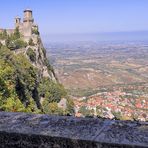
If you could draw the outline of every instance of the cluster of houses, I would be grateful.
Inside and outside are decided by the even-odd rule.
[[[93,116],[97,116],[105,118],[111,118],[109,119],[117,118],[125,120],[133,120],[148,121],[148,113],[147,115],[148,109],[148,94],[145,94],[137,96],[130,93],[125,92],[120,90],[114,90],[116,91],[108,92],[104,92],[98,93],[94,95],[87,97],[80,98],[74,99],[76,116],[81,117],[79,116],[84,116],[82,112],[81,113],[81,108],[84,107],[88,110],[93,111]]]

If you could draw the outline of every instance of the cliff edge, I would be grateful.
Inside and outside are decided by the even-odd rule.
[[[67,93],[62,85],[58,81],[54,72],[53,68],[50,64],[46,56],[46,51],[44,47],[38,30],[38,26],[34,24],[34,20],[32,17],[32,10],[24,10],[24,17],[22,24],[19,18],[15,18],[16,22],[15,23],[15,29],[1,29],[0,32],[0,92],[0,110],[3,111],[14,111],[12,112],[18,111],[39,113],[56,114],[73,114],[73,104],[72,100],[68,97]]]

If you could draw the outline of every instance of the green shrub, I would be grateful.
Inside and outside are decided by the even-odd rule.
[[[21,111],[34,112],[36,108],[36,101],[34,104],[34,109],[31,108],[33,108],[32,105],[30,107],[30,98],[33,98],[34,95],[34,91],[37,86],[36,84],[37,78],[37,74],[36,70],[31,64],[25,56],[26,55],[20,54],[16,54],[18,55],[13,54],[10,50],[3,46],[1,50],[0,51],[0,109],[6,111]],[[24,108],[27,108],[27,110],[25,109],[24,111]],[[37,98],[35,98],[37,102]]]
[[[31,61],[34,62],[36,61],[36,53],[32,50],[34,49],[28,48],[27,53],[28,56]]]
[[[1,109],[6,111],[13,112],[17,112],[15,111],[20,112],[24,112],[25,110],[25,108],[21,101],[17,98],[11,97],[9,97],[1,107]]]
[[[54,102],[59,102],[61,99],[62,98],[68,95],[67,94],[67,93],[63,86],[60,84],[52,81],[48,78],[43,78],[39,85],[39,92],[40,96],[44,96],[48,101],[49,103]]]
[[[21,39],[16,39],[18,40],[14,40],[16,41],[14,42],[16,46],[16,49],[23,48],[27,47],[27,43]]]
[[[15,40],[20,39],[21,35],[19,31],[19,27],[16,27],[13,34],[10,35],[11,40]]]
[[[39,35],[39,33],[38,29],[33,29],[32,32],[32,34]]]
[[[32,38],[31,37],[28,44],[31,46],[34,46],[35,45]]]
[[[64,111],[60,108],[59,108],[57,103],[56,102],[50,103],[49,102],[45,100],[44,102],[43,100],[43,109],[44,113],[48,114],[52,114],[63,115],[64,113]]]
[[[6,30],[5,30],[1,33],[0,34],[0,39],[5,40],[3,39],[7,39],[8,35]]]
[[[14,36],[17,40],[18,39],[22,36],[21,35],[19,31],[19,27],[16,27],[14,32]]]
[[[7,46],[7,48],[11,49],[9,50],[13,50],[17,49],[17,47],[15,43],[11,41],[7,40],[6,44]]]
[[[71,115],[74,114],[74,103],[72,99],[68,98],[67,99],[67,106],[66,113]]]
[[[0,50],[2,46],[2,45],[1,41],[0,44]]]
[[[120,120],[121,120],[122,117],[121,112],[112,111],[113,116],[114,114],[115,119]]]
[[[48,78],[39,77],[39,71],[35,68],[34,67],[26,57],[24,54],[14,54],[10,49],[3,45],[0,51],[0,110],[7,111],[20,111],[37,113],[41,113],[58,114],[62,115],[65,114],[69,114],[73,112],[73,104],[72,100],[68,100],[67,103],[67,110],[64,110],[58,107],[58,103],[61,99],[62,98],[67,98],[67,93],[62,85]],[[35,61],[35,57],[36,57],[34,52],[32,48],[28,49],[27,54],[31,60]],[[8,38],[7,44],[10,45],[11,41],[11,40],[12,39]],[[41,96],[44,100],[41,105],[40,101]],[[21,39],[17,39],[17,41],[19,40]],[[21,46],[22,48],[22,43]]]
[[[79,113],[80,113],[86,117],[93,116],[94,114],[94,110],[90,110],[86,108],[88,107],[84,106],[82,106],[79,111]]]
[[[45,48],[41,48],[42,52],[45,58],[46,55],[46,51]]]
[[[6,44],[7,48],[12,49],[10,50],[20,49],[18,48],[23,48],[27,47],[27,43],[21,39],[18,39],[14,40],[10,37],[9,36],[6,40]]]

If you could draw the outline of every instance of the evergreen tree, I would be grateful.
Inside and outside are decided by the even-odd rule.
[[[2,46],[2,45],[1,41],[0,44],[0,50]]]
[[[15,40],[20,38],[21,36],[19,31],[19,27],[16,27],[14,32],[13,36]]]

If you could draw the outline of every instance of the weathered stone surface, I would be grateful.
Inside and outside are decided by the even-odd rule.
[[[1,143],[0,147],[7,148],[13,148],[22,147],[27,148],[27,147],[31,148],[35,147],[44,148],[86,148],[106,148],[113,147],[111,148],[124,147],[139,147],[139,148],[148,146],[148,123],[146,122],[117,121],[109,120],[98,119],[88,118],[79,118],[59,116],[37,115],[34,114],[16,113],[0,112],[0,143]]]

